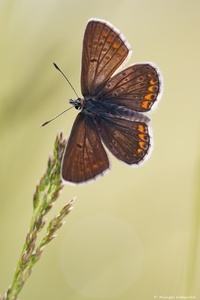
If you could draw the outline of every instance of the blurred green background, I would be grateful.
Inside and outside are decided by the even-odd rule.
[[[93,183],[77,187],[66,186],[51,215],[57,214],[61,207],[75,195],[77,196],[73,212],[68,216],[66,225],[60,230],[59,235],[46,249],[41,260],[37,265],[20,295],[20,300],[27,299],[72,299],[76,300],[99,299],[127,300],[132,299],[144,300],[157,299],[162,296],[193,296],[200,299],[199,212],[199,194],[200,99],[199,95],[200,17],[200,2],[196,0],[187,1],[177,0],[142,0],[108,1],[20,0],[16,1],[0,0],[0,7],[0,129],[1,133],[0,164],[0,293],[4,293],[11,281],[29,225],[32,212],[32,196],[37,182],[45,170],[48,156],[52,151],[56,135],[61,129],[68,136],[77,111],[71,110],[46,127],[40,129],[39,125],[68,107],[68,99],[75,98],[73,91],[61,75],[53,68],[52,61],[56,62],[64,72],[80,96],[80,64],[83,34],[88,19],[92,17],[101,18],[109,21],[123,33],[132,47],[133,53],[129,63],[151,61],[158,65],[164,78],[164,90],[162,99],[155,113],[151,114],[154,137],[154,150],[148,162],[140,168],[131,169],[110,156],[113,171]]]

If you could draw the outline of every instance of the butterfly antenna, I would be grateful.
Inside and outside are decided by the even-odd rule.
[[[60,72],[67,81],[70,86],[74,92],[77,97],[78,99],[79,97],[74,88],[66,76],[62,71],[57,65],[57,64],[53,62],[54,67]]]
[[[48,124],[52,121],[59,117],[60,115],[64,114],[64,113],[74,107],[72,105],[71,107],[65,110],[59,114],[57,115],[53,118],[48,121],[45,122],[40,125],[40,127],[43,127]]]
[[[53,62],[54,67],[60,72],[67,81],[70,86],[74,92],[77,97],[78,99],[79,97],[74,88],[68,79],[65,75],[57,65],[57,64]],[[40,127],[44,127],[45,126],[57,118],[61,115],[64,114],[64,113],[72,108],[73,108],[73,106],[65,110],[59,114],[57,115],[53,118],[48,121],[47,121],[43,123],[42,123]]]

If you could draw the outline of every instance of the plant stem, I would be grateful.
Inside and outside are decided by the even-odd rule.
[[[56,138],[54,145],[54,152],[52,157],[49,157],[47,169],[36,188],[33,198],[33,214],[31,219],[30,226],[22,251],[20,258],[17,264],[12,283],[3,297],[2,300],[16,300],[19,294],[31,273],[34,265],[39,261],[43,252],[44,248],[49,242],[53,240],[56,235],[57,230],[64,224],[63,220],[71,210],[74,199],[69,202],[61,209],[60,213],[51,220],[48,225],[42,239],[38,243],[38,233],[43,230],[47,220],[43,217],[46,216],[59,196],[63,187],[63,186],[60,174],[61,161],[66,141],[62,138],[62,132]]]

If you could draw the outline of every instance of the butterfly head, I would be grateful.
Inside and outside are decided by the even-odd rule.
[[[71,104],[78,110],[81,110],[84,106],[84,99],[79,98],[75,100],[70,99],[69,102]]]

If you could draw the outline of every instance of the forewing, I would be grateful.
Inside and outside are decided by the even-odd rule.
[[[135,64],[123,70],[112,77],[107,83],[103,89],[99,93],[97,97],[103,101],[107,101],[110,103],[120,105],[133,110],[140,112],[144,112],[149,111],[154,103],[157,99],[160,89],[161,84],[159,74],[156,68],[149,64]]]
[[[83,96],[89,96],[91,97],[99,93],[99,92],[111,76],[124,61],[127,57],[130,51],[130,47],[120,32],[109,23],[103,20],[91,19],[88,23],[84,34],[82,54],[81,86]]]
[[[150,138],[149,129],[147,124],[143,122],[137,122],[124,119],[116,118],[100,117],[102,118],[98,118],[97,124],[101,138],[106,146],[114,156],[116,156],[120,160],[130,165],[136,165],[143,161],[146,156],[149,152],[150,148]]]
[[[73,126],[71,132],[65,151],[62,162],[62,178],[67,182],[78,184],[93,179],[98,175],[102,173],[109,168],[109,163],[108,158],[103,146],[96,126],[91,116],[87,116],[80,112],[76,118]]]

